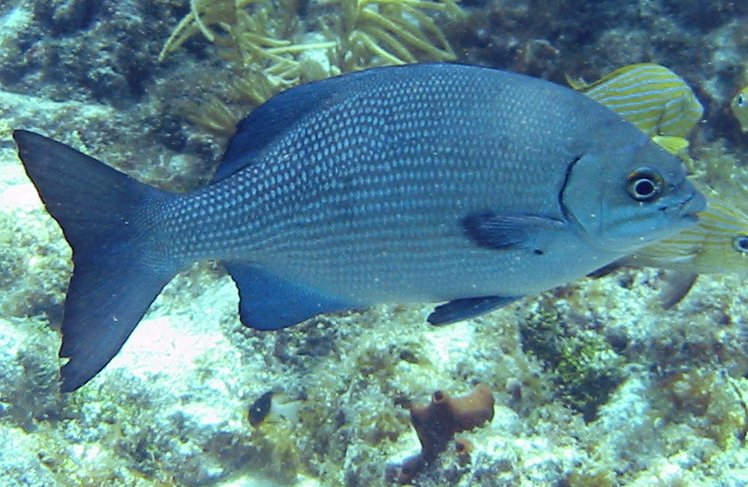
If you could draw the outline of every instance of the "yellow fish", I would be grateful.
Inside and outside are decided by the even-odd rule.
[[[660,297],[663,307],[669,308],[680,302],[690,289],[699,274],[730,273],[748,273],[748,215],[742,211],[711,198],[707,209],[699,213],[699,223],[671,237],[646,247],[624,259],[622,263],[629,265],[658,267],[676,271],[670,278],[670,286],[664,290]]]
[[[744,86],[734,97],[731,103],[731,109],[734,115],[738,120],[741,126],[742,132],[748,132],[748,86]]]
[[[657,136],[671,136],[685,138],[703,115],[703,108],[688,84],[676,74],[664,66],[652,63],[639,63],[623,67],[590,84],[567,77],[567,81],[571,87],[585,94],[611,109],[652,137]]]

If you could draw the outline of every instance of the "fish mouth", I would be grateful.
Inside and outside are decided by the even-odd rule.
[[[678,216],[696,221],[698,217],[697,213],[706,209],[707,205],[706,199],[703,194],[696,190],[693,190],[686,199],[676,204],[661,208],[661,211],[669,215]]]

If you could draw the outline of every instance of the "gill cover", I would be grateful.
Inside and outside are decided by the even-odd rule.
[[[674,233],[692,223],[693,218],[686,218],[684,202],[693,196],[693,189],[685,177],[685,170],[679,160],[645,139],[642,144],[629,144],[594,152],[585,153],[570,164],[560,202],[567,219],[576,224],[581,233],[591,246],[611,251],[628,253],[646,244]]]

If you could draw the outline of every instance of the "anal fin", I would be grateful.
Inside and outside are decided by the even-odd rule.
[[[297,324],[320,314],[343,311],[358,307],[346,300],[331,296],[307,286],[285,280],[250,263],[236,262],[226,262],[225,266],[237,285],[240,297],[240,317],[243,325],[260,330],[277,330]]]

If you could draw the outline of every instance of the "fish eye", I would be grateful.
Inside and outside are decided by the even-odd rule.
[[[643,202],[650,201],[658,196],[662,189],[663,183],[661,175],[651,168],[644,167],[636,170],[629,175],[627,181],[627,191],[631,197],[638,201]]]
[[[733,240],[733,246],[736,251],[740,253],[748,253],[748,235],[737,235]]]
[[[743,93],[739,93],[736,99],[736,102],[737,106],[741,108],[745,106],[746,104],[746,99]]]

